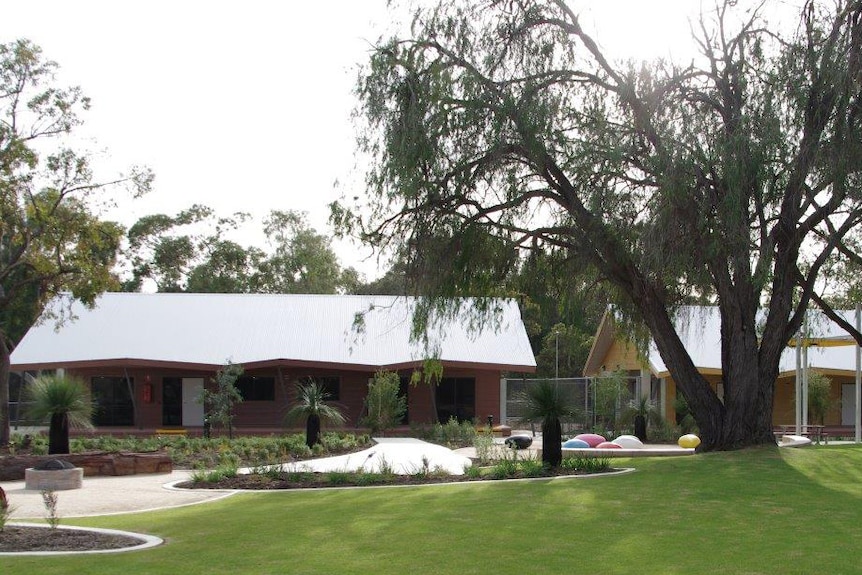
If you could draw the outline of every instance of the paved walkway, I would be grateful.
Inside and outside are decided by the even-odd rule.
[[[472,464],[469,457],[441,446],[413,438],[373,438],[377,445],[362,451],[340,456],[283,464],[279,467],[286,471],[299,471],[306,470],[317,472],[365,470],[371,472],[379,472],[386,467],[396,474],[407,475],[420,471],[427,466],[429,470],[442,469],[452,475],[463,475],[465,468]],[[241,473],[248,472],[250,468],[240,469]]]
[[[167,485],[190,478],[191,471],[175,471],[170,474],[155,474],[114,477],[84,477],[82,489],[58,491],[58,513],[61,518],[136,512],[183,506],[215,500],[236,493],[232,491],[171,489]],[[283,465],[287,469],[309,469],[313,471],[334,471],[364,469],[378,471],[381,465],[387,465],[397,473],[410,474],[422,469],[426,461],[430,469],[440,467],[454,474],[462,474],[470,459],[438,445],[411,438],[379,438],[375,446],[364,451],[342,456],[307,461]],[[1,482],[13,509],[12,519],[39,519],[45,517],[45,508],[39,491],[25,489],[25,481]]]
[[[114,477],[97,476],[84,477],[82,489],[57,491],[58,501],[58,514],[61,518],[138,512],[164,508],[177,507],[210,501],[229,495],[233,492],[206,490],[169,490],[164,485],[184,480],[190,476],[191,471],[175,471],[169,474],[151,474]],[[25,481],[0,482],[13,509],[12,519],[38,519],[45,517],[45,507],[39,491],[25,489]]]

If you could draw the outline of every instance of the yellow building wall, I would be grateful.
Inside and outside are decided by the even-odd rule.
[[[794,410],[795,406],[795,376],[791,374],[777,379],[774,398],[773,421],[776,426],[795,424]],[[855,374],[836,370],[824,370],[820,372],[831,380],[831,406],[824,419],[824,426],[842,426],[841,414],[842,410],[842,384],[855,384]],[[821,424],[815,420],[809,411],[809,424]]]
[[[634,345],[624,341],[614,340],[604,357],[602,363],[605,372],[613,372],[621,369],[625,371],[635,370],[639,370],[646,364],[639,356]]]

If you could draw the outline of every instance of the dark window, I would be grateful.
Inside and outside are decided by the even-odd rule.
[[[275,401],[275,377],[242,376],[236,381],[235,386],[242,396],[244,401]]]
[[[308,376],[309,377],[304,377],[299,380],[302,385],[305,385],[313,381],[322,387],[324,393],[328,395],[326,401],[340,401],[340,377],[336,376],[318,376],[314,377]]]
[[[95,409],[93,419],[94,424],[98,426],[130,426],[134,425],[133,405],[131,391],[134,387],[134,380],[121,377],[93,377],[91,381],[92,389],[92,397]]]
[[[31,421],[27,419],[27,411],[28,405],[26,391],[27,382],[32,382],[36,376],[36,372],[28,372],[22,373],[10,372],[9,377],[9,418],[10,424],[14,426],[21,425],[34,425],[42,422]]]
[[[436,390],[436,396],[438,419],[442,424],[453,418],[460,422],[471,421],[475,418],[475,378],[441,378]]]

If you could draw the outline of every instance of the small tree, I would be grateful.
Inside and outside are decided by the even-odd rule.
[[[211,381],[217,385],[215,390],[202,389],[199,401],[205,406],[206,416],[212,422],[228,430],[228,435],[232,440],[232,421],[234,417],[234,409],[237,404],[242,402],[243,398],[235,384],[244,371],[241,366],[228,362]]]
[[[833,406],[834,402],[831,396],[831,380],[823,374],[816,372],[809,372],[808,395],[808,409],[812,419],[819,421],[819,425],[824,425],[826,415]]]
[[[48,454],[66,454],[70,452],[69,443],[69,427],[93,428],[91,420],[93,409],[89,391],[85,383],[77,378],[54,375],[41,375],[27,389],[29,403],[28,415],[31,419],[39,421],[50,419]]]
[[[558,467],[562,461],[562,420],[573,417],[575,413],[569,402],[568,398],[556,383],[548,380],[541,380],[535,384],[528,386],[524,394],[524,399],[526,403],[524,418],[528,421],[541,422],[542,428],[542,462],[551,467]]]
[[[596,418],[596,423],[603,425],[607,428],[616,430],[621,409],[630,401],[631,395],[625,383],[625,376],[619,371],[593,380],[594,404],[594,411]]]
[[[397,373],[384,371],[378,371],[368,386],[368,393],[365,400],[366,414],[361,421],[363,425],[369,427],[374,434],[379,433],[383,435],[385,431],[397,425],[406,412],[407,406],[405,397],[399,394],[400,388],[400,379]]]
[[[320,441],[321,423],[343,424],[345,418],[340,409],[332,405],[327,404],[326,400],[330,397],[322,385],[314,381],[297,385],[297,403],[287,412],[286,419],[289,423],[305,419],[306,425],[306,445],[311,448]]]

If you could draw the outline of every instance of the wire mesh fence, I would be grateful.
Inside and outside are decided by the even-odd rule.
[[[511,427],[538,431],[537,424],[526,421],[527,402],[526,395],[529,387],[544,382],[552,382],[556,385],[569,406],[573,407],[573,416],[561,422],[564,434],[600,428],[613,429],[625,424],[624,415],[638,391],[641,378],[633,376],[629,377],[610,376],[597,378],[521,379],[505,379],[505,404],[506,408],[504,422]]]

